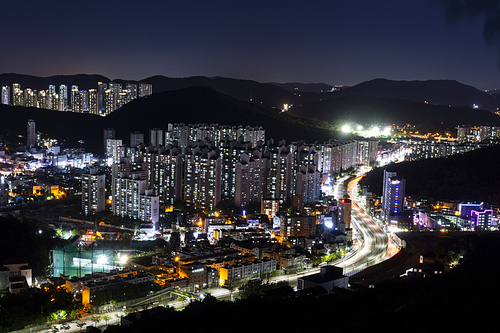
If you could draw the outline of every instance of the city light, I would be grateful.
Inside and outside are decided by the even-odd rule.
[[[126,264],[126,263],[128,260],[128,256],[126,255],[121,255],[120,253],[118,254],[119,258],[119,263],[122,264]]]
[[[103,254],[99,256],[97,260],[97,263],[101,265],[103,265],[107,264],[107,260],[108,261],[106,256]]]
[[[392,127],[390,126],[382,127],[378,125],[373,125],[365,129],[364,125],[358,124],[350,125],[345,123],[341,128],[342,133],[350,133],[359,135],[363,137],[382,137],[380,136],[386,137],[390,136],[392,131]]]

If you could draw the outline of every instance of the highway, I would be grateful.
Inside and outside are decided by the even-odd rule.
[[[373,220],[364,211],[360,203],[357,195],[358,191],[358,183],[363,176],[359,176],[352,180],[348,185],[347,191],[351,200],[352,206],[352,218],[353,238],[357,237],[357,250],[344,258],[339,262],[334,263],[336,266],[343,267],[345,275],[352,275],[368,267],[379,263],[389,258],[398,251],[394,249],[394,245],[389,238]]]

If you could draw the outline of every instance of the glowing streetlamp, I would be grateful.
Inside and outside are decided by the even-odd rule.
[[[175,257],[175,262],[179,263],[178,264],[178,269],[177,271],[180,279],[180,257],[178,256]]]

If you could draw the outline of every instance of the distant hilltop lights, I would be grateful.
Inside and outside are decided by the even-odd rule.
[[[104,116],[108,115],[129,102],[138,98],[144,97],[152,94],[152,85],[145,83],[126,83],[124,88],[121,83],[111,82],[107,83],[101,82],[97,82],[97,89],[81,90],[77,85],[72,85],[70,91],[68,91],[68,86],[63,84],[59,85],[59,93],[56,93],[56,89],[55,85],[49,85],[48,90],[33,90],[29,88],[22,90],[19,83],[14,83],[12,87],[12,94],[9,86],[2,86],[0,104],[29,107],[33,107],[61,111],[69,111],[79,113],[87,113]]]
[[[382,136],[386,137],[391,136],[392,130],[391,126],[382,127],[380,126],[372,126],[368,128],[358,124],[344,124],[341,128],[342,132],[348,134],[348,133],[357,134],[363,137],[378,137]]]

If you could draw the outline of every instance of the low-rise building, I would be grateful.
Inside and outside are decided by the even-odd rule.
[[[348,289],[348,277],[343,275],[343,269],[339,267],[333,266],[325,266],[321,268],[320,273],[312,275],[300,277],[297,281],[297,290],[299,291],[318,286],[321,286],[326,289],[329,293],[334,287],[338,287]]]
[[[238,282],[243,282],[251,278],[258,277],[268,274],[276,270],[276,260],[269,258],[263,259],[257,259],[253,261],[249,262],[240,263],[233,265],[227,265],[221,268],[219,272],[220,276],[220,285],[233,285]]]

